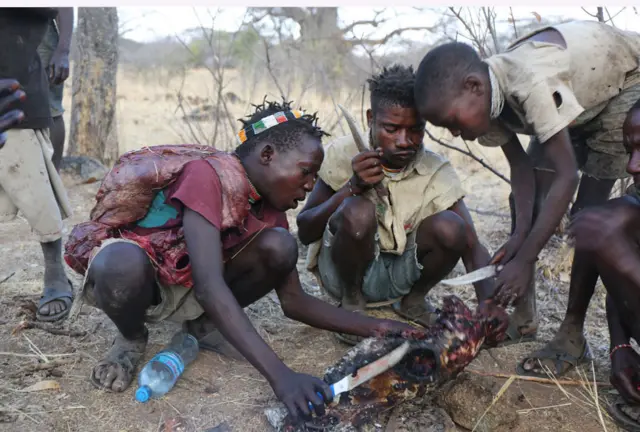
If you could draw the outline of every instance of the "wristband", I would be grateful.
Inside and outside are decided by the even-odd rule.
[[[610,353],[610,359],[612,359],[613,354],[619,349],[625,348],[629,348],[632,349],[632,346],[629,344],[621,344],[613,347]]]

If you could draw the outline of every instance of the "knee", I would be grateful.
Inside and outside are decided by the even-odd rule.
[[[104,304],[100,306],[106,306],[105,301],[110,307],[126,304],[140,296],[140,290],[149,285],[154,279],[154,270],[144,250],[135,245],[127,243],[114,243],[106,247],[96,255],[90,266],[89,279],[93,284],[97,300]]]
[[[363,240],[374,235],[377,229],[377,221],[375,211],[375,205],[370,201],[362,197],[350,197],[345,199],[332,218],[330,222],[330,228],[334,234],[346,235],[355,240]]]
[[[431,217],[430,223],[433,234],[437,240],[444,248],[461,253],[469,247],[466,234],[467,230],[466,222],[457,214],[451,210],[446,210]]]
[[[298,257],[298,247],[296,239],[285,229],[277,227],[265,230],[260,234],[257,240],[259,252],[265,261],[266,265],[270,271],[272,271],[284,274],[288,274],[296,268]]]

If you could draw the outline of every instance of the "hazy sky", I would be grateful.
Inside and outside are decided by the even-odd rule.
[[[201,21],[206,27],[211,27],[211,16],[216,16],[215,28],[222,30],[233,31],[237,29],[242,21],[246,11],[246,7],[229,7],[213,8],[191,7],[118,7],[121,25],[127,30],[126,37],[138,41],[149,41],[166,36],[177,34],[186,29],[199,26]],[[427,26],[435,22],[437,16],[432,12],[421,12],[409,7],[400,7],[385,9],[385,15],[391,19],[377,29],[370,27],[357,27],[358,36],[368,35],[372,36],[383,35],[400,25],[404,27]],[[554,8],[544,7],[537,8],[527,7],[513,7],[514,16],[519,19],[532,17],[532,10],[543,16],[560,16],[573,19],[592,19],[578,6]],[[640,15],[630,6],[616,16],[621,7],[610,7],[609,12],[615,16],[614,22],[617,27],[640,32]],[[358,7],[345,7],[339,9],[339,19],[347,24],[356,20],[371,19],[380,8]],[[502,26],[507,26],[506,20],[509,16],[509,7],[497,7],[498,21],[503,21]],[[404,38],[417,39],[424,37],[424,33],[411,32],[403,34]],[[595,7],[590,7],[589,12],[595,12]]]

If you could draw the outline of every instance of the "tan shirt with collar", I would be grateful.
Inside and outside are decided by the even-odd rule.
[[[486,61],[498,80],[505,99],[505,105],[509,105],[517,115],[518,119],[506,119],[502,115],[493,124],[490,133],[477,139],[479,143],[486,146],[503,146],[514,133],[534,135],[543,143],[564,128],[582,125],[595,117],[604,109],[608,102],[623,90],[640,82],[639,64],[640,60],[640,34],[621,30],[595,21],[574,21],[540,29],[515,41],[506,52],[490,57]],[[522,41],[537,33],[550,29],[556,29],[566,41],[566,48],[550,43],[534,41]]]
[[[412,162],[402,171],[395,175],[385,177],[382,182],[389,192],[389,196],[382,203],[372,188],[363,195],[376,204],[376,213],[380,248],[382,252],[400,254],[404,252],[407,242],[407,235],[416,230],[423,219],[432,215],[448,209],[465,196],[465,192],[457,175],[450,163],[442,157],[422,147]],[[348,135],[336,139],[325,147],[325,157],[318,176],[335,191],[343,187],[353,175],[351,163],[352,158],[359,153],[352,136]],[[309,246],[307,265],[309,269],[315,268],[321,245],[321,239]]]

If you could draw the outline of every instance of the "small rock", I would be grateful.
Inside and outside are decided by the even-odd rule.
[[[62,172],[80,177],[83,183],[88,183],[100,181],[105,177],[109,170],[101,162],[94,158],[86,156],[67,156],[62,158],[60,169]]]
[[[496,381],[490,378],[466,373],[462,373],[456,380],[446,385],[439,394],[437,401],[438,405],[444,409],[455,423],[471,431],[485,411],[491,404],[501,385]],[[519,422],[515,407],[522,405],[518,400],[518,396],[506,391],[481,420],[481,429],[493,432],[514,431]]]

